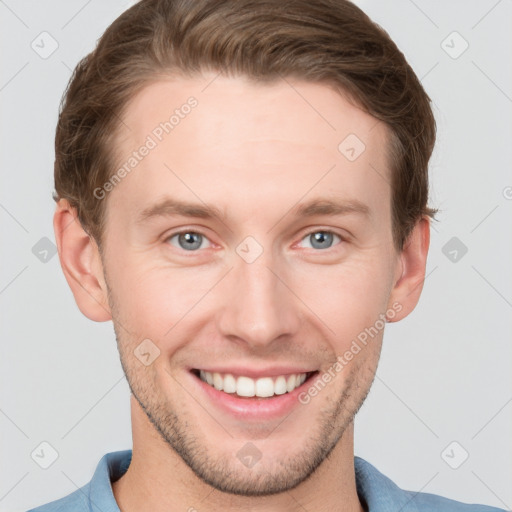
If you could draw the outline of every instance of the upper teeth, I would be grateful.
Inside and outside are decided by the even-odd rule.
[[[221,374],[216,372],[212,373],[204,370],[200,370],[200,378],[218,390],[228,393],[235,393],[240,396],[245,397],[251,397],[255,396],[262,397],[272,397],[274,394],[279,395],[292,391],[299,386],[306,380],[307,374],[305,373],[288,375],[289,376],[267,377],[256,379],[244,376],[235,377],[231,374]]]

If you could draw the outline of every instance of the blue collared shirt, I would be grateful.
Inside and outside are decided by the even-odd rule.
[[[362,458],[355,456],[354,460],[357,492],[363,507],[369,512],[501,512],[506,510],[488,506],[473,504],[466,504],[432,494],[401,490],[397,485]],[[132,450],[127,450],[108,453],[101,458],[91,481],[67,496],[42,506],[32,509],[27,512],[120,512],[113,494],[111,482],[120,478],[126,471],[131,461]]]

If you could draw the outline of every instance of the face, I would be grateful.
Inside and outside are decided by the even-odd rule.
[[[119,182],[109,191],[103,267],[121,361],[134,396],[163,440],[178,453],[199,478],[221,491],[252,496],[284,492],[308,478],[338,443],[366,397],[374,377],[381,348],[383,319],[393,306],[390,298],[400,258],[393,246],[386,128],[326,85],[287,80],[259,86],[242,78],[225,78],[211,74],[201,78],[160,81],[147,86],[128,105],[123,120],[126,127],[119,132],[119,168],[138,152]],[[358,339],[359,350],[350,359],[345,356]],[[365,344],[360,339],[374,326]],[[248,396],[255,392],[266,397]]]

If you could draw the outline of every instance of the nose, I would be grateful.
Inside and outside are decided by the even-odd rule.
[[[283,267],[276,267],[269,254],[265,251],[255,262],[249,263],[240,258],[235,259],[234,267],[228,275],[219,294],[221,304],[218,315],[218,327],[221,335],[246,344],[253,349],[261,349],[270,345],[276,340],[284,336],[292,336],[297,332],[301,322],[300,307],[300,302],[287,282],[286,276],[290,273],[283,271]]]

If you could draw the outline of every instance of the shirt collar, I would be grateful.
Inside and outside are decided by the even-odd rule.
[[[419,512],[410,493],[406,493],[387,477],[381,473],[370,463],[359,457],[355,456],[354,461],[356,484],[357,492],[360,500],[368,512],[395,512],[399,510],[403,512]],[[90,483],[90,512],[120,512],[114,497],[111,483],[119,479],[126,471],[131,461],[132,449],[108,453],[100,460]]]
[[[89,506],[91,512],[121,512],[115,499],[112,488],[112,483],[120,478],[126,471],[131,461],[132,450],[125,450],[123,451],[118,451],[105,454],[100,460],[90,483],[89,492]]]
[[[418,508],[415,504],[414,497],[400,489],[395,483],[362,458],[355,456],[354,461],[357,492],[360,500],[366,507],[369,512],[418,512]]]

